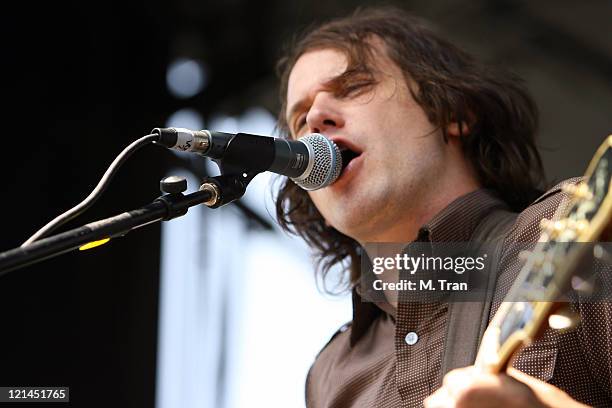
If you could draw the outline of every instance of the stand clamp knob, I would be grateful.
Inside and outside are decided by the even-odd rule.
[[[160,189],[162,193],[171,194],[178,194],[183,192],[187,190],[187,181],[185,177],[173,176],[169,176],[164,178],[160,182]]]

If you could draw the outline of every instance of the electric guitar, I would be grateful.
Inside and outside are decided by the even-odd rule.
[[[602,238],[608,238],[608,230],[612,214],[612,191],[611,186],[612,164],[612,135],[610,135],[597,151],[587,169],[584,181],[577,185],[569,185],[563,190],[570,195],[570,201],[565,203],[569,209],[565,215],[555,220],[541,220],[542,234],[533,251],[522,254],[525,263],[518,276],[485,332],[476,358],[475,367],[486,372],[497,373],[505,370],[515,355],[524,347],[533,342],[546,326],[547,321],[552,328],[566,328],[576,323],[574,318],[562,312],[558,313],[558,299],[565,287],[573,287],[579,290],[578,284],[585,283],[575,273],[581,261],[593,251],[596,257],[603,258],[609,257],[602,246],[576,243],[588,243],[598,241]]]

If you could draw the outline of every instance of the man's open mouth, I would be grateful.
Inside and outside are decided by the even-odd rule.
[[[344,170],[352,160],[360,156],[362,152],[356,150],[351,146],[350,148],[347,144],[337,140],[335,142],[340,150],[341,155],[342,159],[342,170]]]
[[[358,157],[360,154],[348,148],[342,147],[340,147],[340,149],[342,160],[342,165],[343,169],[346,168],[350,161]]]

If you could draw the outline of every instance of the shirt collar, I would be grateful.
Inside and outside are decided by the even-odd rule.
[[[478,189],[456,199],[419,229],[418,235],[415,241],[426,242],[465,242],[469,241],[477,226],[487,214],[498,208],[504,208],[508,206],[497,197],[493,191],[486,189]],[[353,320],[350,337],[352,347],[365,333],[371,324],[381,313],[388,312],[388,308],[372,302],[364,302],[359,294],[359,289],[356,285],[353,290],[352,298],[353,302]]]

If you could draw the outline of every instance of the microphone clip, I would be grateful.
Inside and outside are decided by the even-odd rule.
[[[201,191],[210,191],[212,195],[211,199],[204,203],[204,204],[213,209],[232,202],[242,197],[246,191],[247,186],[250,182],[259,172],[252,172],[254,171],[237,174],[224,174],[217,176],[203,179],[200,188]]]

